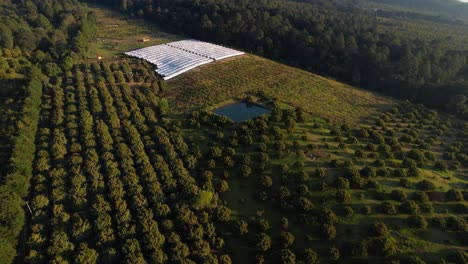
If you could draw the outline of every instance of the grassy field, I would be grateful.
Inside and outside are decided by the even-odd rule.
[[[141,19],[135,19],[129,18],[122,14],[104,7],[96,5],[89,5],[90,10],[96,14],[98,20],[96,37],[89,50],[88,58],[95,59],[99,53],[104,59],[110,59],[118,57],[124,52],[149,46],[161,44],[182,39],[180,38],[182,37],[162,32],[159,28],[152,24],[146,22]],[[149,41],[144,43],[142,41],[143,38],[149,38]]]
[[[387,109],[394,104],[393,100],[359,89],[295,68],[252,55],[246,55],[241,57],[215,63],[199,68],[175,78],[169,82],[168,98],[175,112],[184,112],[194,109],[215,106],[230,100],[261,92],[268,96],[296,107],[301,107],[312,115],[350,123],[364,120],[374,115],[379,111]]]

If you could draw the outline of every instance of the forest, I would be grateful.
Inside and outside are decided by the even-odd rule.
[[[467,112],[466,99],[468,88],[466,81],[468,71],[466,50],[458,51],[447,49],[443,44],[416,39],[406,38],[392,32],[379,32],[375,14],[359,7],[359,3],[355,1],[307,1],[301,2],[272,0],[274,1],[200,1],[196,0],[176,1],[157,0],[151,1],[129,0],[103,0],[94,2],[108,4],[134,16],[143,17],[160,25],[170,32],[185,34],[192,37],[238,47],[250,52],[338,79],[347,83],[448,111],[464,117]]]

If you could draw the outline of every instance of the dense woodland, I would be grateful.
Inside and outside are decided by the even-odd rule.
[[[442,45],[415,39],[403,38],[391,32],[378,32],[375,14],[361,9],[352,2],[332,1],[306,1],[302,3],[291,1],[200,1],[196,0],[176,1],[156,0],[152,1],[128,0],[103,0],[94,2],[110,4],[134,16],[143,16],[164,26],[168,31],[185,34],[197,38],[238,47],[244,50],[339,79],[348,83],[442,109],[462,115],[466,115],[467,78],[468,72],[466,51],[449,51]]]
[[[468,18],[468,5],[464,4],[457,0],[365,0],[365,2],[373,3],[384,4],[399,10],[404,9],[409,9],[413,11],[417,11],[439,16],[443,16],[452,18],[456,17],[459,18],[464,19]]]

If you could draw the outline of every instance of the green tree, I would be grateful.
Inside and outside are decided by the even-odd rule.
[[[310,248],[306,248],[304,254],[304,260],[305,264],[316,264],[318,261],[318,255],[314,250]]]
[[[76,255],[76,259],[77,263],[90,264],[96,263],[98,259],[99,255],[94,249],[90,249],[86,244],[82,243],[81,243],[79,247],[79,251],[77,257]]]
[[[328,224],[322,224],[320,230],[322,237],[329,240],[336,238],[336,229],[334,225]]]
[[[340,257],[340,252],[338,248],[334,246],[332,247],[331,248],[329,254],[331,260],[334,261],[338,261]]]
[[[13,35],[11,29],[5,25],[1,24],[0,27],[0,47],[8,49],[12,49],[13,47]]]
[[[14,40],[16,45],[20,47],[22,50],[31,51],[35,49],[37,44],[36,41],[37,41],[35,36],[30,29],[26,28],[19,28],[16,33]]]
[[[291,250],[287,249],[282,249],[280,253],[281,257],[281,263],[284,264],[295,264],[296,262],[296,257],[294,253]]]
[[[295,237],[292,233],[285,231],[281,231],[280,236],[281,243],[283,248],[287,248],[291,246],[294,243]]]
[[[224,206],[220,205],[221,206],[216,207],[215,212],[215,214],[217,221],[224,222],[225,222],[229,221],[231,214],[231,210],[228,208]]]
[[[256,246],[257,250],[264,252],[270,249],[271,245],[271,238],[265,233],[261,233],[257,235],[256,240]]]
[[[248,223],[246,221],[242,220],[237,220],[235,226],[236,224],[236,229],[238,233],[238,234],[242,236],[247,234],[248,232]]]

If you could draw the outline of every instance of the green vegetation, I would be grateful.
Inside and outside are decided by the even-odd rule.
[[[201,171],[208,169],[215,187],[219,181],[228,181],[229,189],[219,194],[220,201],[233,210],[230,224],[220,226],[234,262],[246,263],[256,258],[269,263],[293,263],[292,259],[314,262],[317,257],[325,263],[339,259],[346,262],[353,261],[357,263],[418,258],[428,261],[456,261],[459,249],[463,249],[467,242],[463,237],[468,227],[466,223],[467,214],[466,191],[462,193],[468,183],[466,176],[467,154],[458,152],[459,147],[466,149],[468,126],[465,122],[444,116],[420,106],[402,103],[391,110],[378,114],[370,125],[342,125],[336,122],[327,122],[320,118],[307,118],[300,108],[282,108],[276,100],[268,105],[274,110],[272,115],[241,123],[232,123],[207,111],[194,111],[186,118],[184,133],[190,146],[198,146],[206,159],[199,161],[198,167]],[[433,169],[440,163],[447,164],[442,171]],[[402,180],[409,182],[401,186]]]
[[[379,30],[383,32],[387,31],[389,32],[393,32],[403,38],[416,40],[417,39],[435,43],[442,46],[447,49],[452,50],[467,50],[468,36],[468,25],[453,25],[430,20],[420,19],[402,18],[386,15],[388,16],[382,16],[378,18]]]
[[[31,207],[33,212],[27,238],[26,262],[61,261],[83,258],[89,263],[98,258],[108,263],[114,263],[122,260],[129,263],[150,263],[175,262],[190,259],[194,262],[206,262],[218,259],[229,259],[224,249],[224,240],[216,230],[215,224],[230,221],[230,209],[219,203],[211,188],[207,188],[198,181],[211,181],[212,174],[206,173],[201,177],[194,166],[201,158],[184,140],[175,126],[168,124],[161,114],[161,89],[157,83],[159,79],[148,64],[122,62],[118,64],[109,63],[77,64],[73,69],[66,71],[60,84],[49,83],[43,97],[42,118],[36,139],[37,145],[31,196]],[[47,234],[51,234],[51,238],[46,240]]]
[[[101,55],[104,60],[112,60],[120,57],[124,52],[150,46],[169,42],[179,40],[179,36],[174,35],[162,32],[159,28],[152,24],[146,23],[141,19],[131,18],[102,6],[96,5],[89,5],[89,9],[97,16],[97,31],[90,45],[87,57],[90,59],[96,59],[97,55]],[[141,41],[145,38],[149,40],[146,42]]]
[[[467,97],[468,86],[467,82],[468,62],[466,49],[455,42],[464,43],[468,31],[465,24],[452,18],[447,19],[416,13],[383,11],[365,8],[360,0],[351,1],[333,0],[308,0],[294,1],[272,0],[267,1],[259,0],[242,1],[220,0],[183,0],[179,1],[133,0],[89,0],[89,1],[112,5],[125,13],[144,18],[156,23],[169,32],[182,33],[195,38],[236,47],[248,52],[320,74],[329,76],[346,83],[443,110],[465,118],[468,113]],[[422,33],[410,28],[411,33],[396,33],[392,30],[382,30],[378,20],[379,16],[396,18],[403,21],[405,18],[434,20],[449,25],[454,25],[454,29],[446,30],[444,35],[430,37],[431,33]],[[451,7],[452,13],[467,9],[464,4],[439,0],[432,0],[427,8],[424,0],[403,1],[399,0],[381,0],[395,3],[410,2],[428,9]],[[453,39],[445,39],[445,36],[453,36]],[[434,30],[442,26],[433,26]]]
[[[186,112],[204,107],[212,107],[236,98],[243,98],[249,95],[261,94],[271,98],[276,98],[279,102],[302,108],[313,115],[349,123],[367,120],[381,110],[389,109],[394,104],[393,100],[362,90],[307,72],[252,55],[246,55],[239,58],[218,62],[196,69],[169,82],[167,91],[169,102],[175,113]]]
[[[73,64],[86,50],[86,45],[94,30],[94,18],[77,1],[1,1],[0,6],[0,95],[2,103],[0,110],[1,114],[0,139],[2,146],[0,150],[0,160],[3,164],[0,175],[0,263],[12,263],[17,255],[19,263],[24,253],[25,239],[20,233],[28,222],[25,213],[26,200],[33,175],[33,164],[35,157],[37,128],[40,117],[42,94],[44,83],[58,83],[62,72],[71,68]]]
[[[139,60],[124,58],[95,61],[85,57],[95,49],[114,57],[123,48],[137,45],[132,34],[140,36],[137,28],[148,29],[142,21],[123,22],[121,16],[93,6],[94,14],[74,1],[45,0],[1,3],[2,20],[6,26],[0,27],[0,55],[1,100],[7,103],[1,107],[0,141],[7,143],[0,156],[8,166],[0,177],[0,263],[230,263],[419,263],[432,262],[465,263],[467,259],[468,124],[463,120],[408,102],[398,102],[303,71],[251,55],[215,63],[177,78],[167,84],[155,74],[153,66]],[[236,124],[209,111],[215,105],[237,99],[253,100],[271,109],[273,114]],[[116,30],[96,31],[95,22],[104,25],[106,21],[119,25]],[[122,40],[123,45],[101,46],[96,41],[100,36],[113,41]],[[152,28],[155,42],[174,39]],[[20,25],[40,42],[32,42],[14,25]],[[118,1],[123,11],[131,9],[130,1]],[[462,109],[465,102],[459,97],[453,109]],[[147,5],[148,10],[132,12],[139,16],[153,10]],[[153,8],[165,16],[172,11]]]

